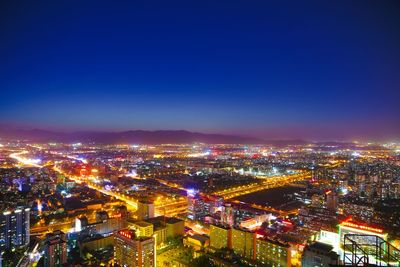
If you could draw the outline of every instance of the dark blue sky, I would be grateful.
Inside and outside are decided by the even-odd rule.
[[[396,1],[270,1],[127,1],[2,1],[0,11],[0,123],[31,127],[71,130],[183,129],[207,132],[234,133],[269,138],[307,138],[398,137],[400,132],[400,4]]]

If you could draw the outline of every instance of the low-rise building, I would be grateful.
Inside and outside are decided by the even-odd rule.
[[[338,254],[333,251],[333,246],[326,244],[325,244],[318,242],[314,242],[314,243],[310,245],[305,248],[302,257],[302,266],[304,267],[327,266],[333,265],[337,265],[338,263],[339,258]]]

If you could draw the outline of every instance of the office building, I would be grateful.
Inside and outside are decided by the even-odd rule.
[[[129,267],[151,267],[155,266],[156,262],[156,255],[154,237],[137,237],[135,231],[127,229],[118,231],[114,235],[114,262],[120,266]]]
[[[270,266],[291,267],[291,258],[290,245],[266,238],[262,239],[256,239],[256,260],[264,266]]]
[[[326,208],[330,210],[335,211],[337,210],[338,198],[336,193],[330,190],[326,192]]]
[[[216,205],[216,199],[215,197],[203,196],[199,194],[197,190],[189,189],[191,190],[187,190],[188,210],[188,215],[187,217],[192,220],[196,220],[203,221],[208,216],[214,213],[215,213]]]
[[[47,234],[44,243],[44,267],[52,267],[61,266],[67,262],[67,242],[66,235],[61,231],[54,231],[53,233]]]
[[[139,220],[145,220],[151,218],[153,218],[155,213],[154,203],[145,201],[139,201],[138,204],[137,212],[137,216]]]
[[[188,190],[187,191],[188,210],[188,218],[194,220],[196,219],[197,215],[197,210],[198,194],[198,190],[190,189]]]
[[[233,228],[232,231],[232,248],[235,253],[245,258],[250,259],[255,259],[256,253],[255,246],[256,248],[256,234],[257,233],[246,230]]]
[[[23,207],[16,207],[18,208],[3,211],[0,215],[0,250],[17,248],[19,247],[28,245],[30,241],[30,209]]]
[[[228,226],[232,227],[234,223],[234,211],[232,205],[228,203],[225,203],[222,208],[221,219],[221,223]]]
[[[130,223],[131,228],[136,231],[135,232],[137,237],[149,237],[153,236],[153,228],[154,230],[153,224],[143,221],[140,221],[136,222]]]
[[[82,239],[82,238],[77,241],[77,245],[79,249],[81,257],[85,257],[85,251],[95,251],[100,249],[104,249],[106,248],[114,245],[114,238],[112,235],[104,237],[105,236],[100,235],[97,235],[93,236],[88,236]]]
[[[174,238],[179,236],[183,236],[185,232],[185,228],[184,221],[174,217],[165,217],[165,224],[167,228],[167,237],[172,237]]]
[[[231,248],[232,248],[232,229],[229,227],[224,226],[220,225],[210,225],[210,247],[212,247],[212,249]]]
[[[167,241],[167,227],[162,224],[158,223],[154,224],[153,225],[153,237],[155,238],[156,246],[159,247],[163,246]]]

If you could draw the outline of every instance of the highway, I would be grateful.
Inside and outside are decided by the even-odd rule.
[[[37,163],[39,163],[39,161],[38,160],[26,158],[21,156],[29,153],[28,151],[24,150],[24,151],[16,153],[13,153],[9,155],[9,157],[16,160],[22,164],[25,165],[33,167],[39,167],[37,168],[43,167]]]

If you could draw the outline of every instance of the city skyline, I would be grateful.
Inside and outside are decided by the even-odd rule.
[[[274,3],[184,3],[125,3],[110,5],[103,1],[96,1],[96,7],[89,3],[53,3],[46,5],[27,3],[24,9],[15,3],[3,3],[1,35],[5,38],[0,48],[2,78],[0,82],[0,124],[9,126],[67,131],[85,130],[104,131],[143,130],[184,130],[208,133],[230,134],[268,139],[347,140],[360,139],[394,140],[400,135],[399,112],[400,82],[398,72],[400,68],[398,2],[367,2],[352,5],[341,0],[330,6],[317,2],[293,3],[289,5]]]
[[[400,267],[400,1],[277,1],[139,1],[0,1],[0,266],[36,267],[87,266],[132,267],[293,267],[371,266]]]

